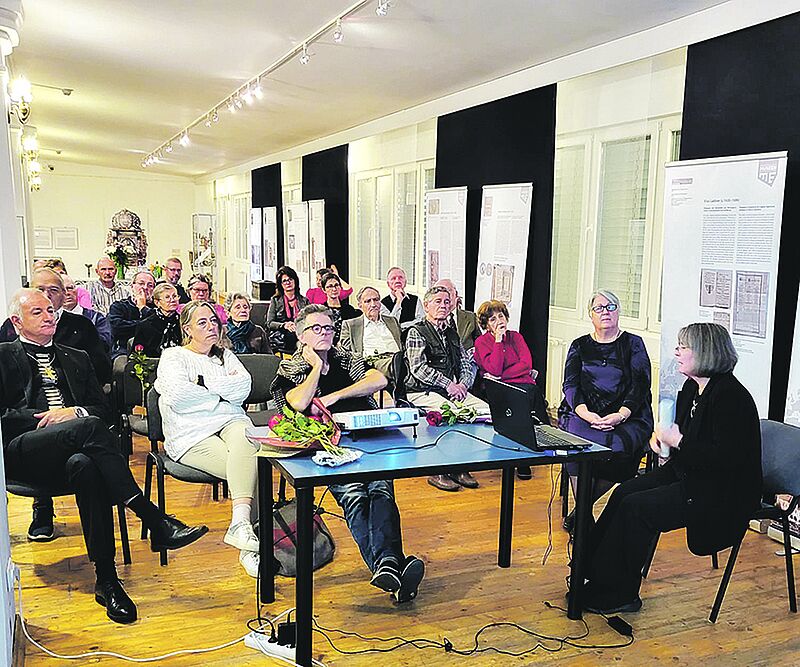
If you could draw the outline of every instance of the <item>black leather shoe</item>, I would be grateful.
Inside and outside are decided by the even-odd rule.
[[[461,486],[467,488],[473,489],[479,487],[478,481],[468,472],[463,472],[449,475],[452,480]]]
[[[190,527],[171,515],[166,515],[155,525],[149,527],[151,542],[151,551],[156,552],[164,550],[172,550],[181,548],[190,544],[198,539],[209,530],[205,525]]]
[[[532,477],[532,472],[530,466],[517,467],[516,472],[517,478],[521,480],[530,480]]]
[[[575,517],[575,510],[571,510],[564,519],[562,525],[564,529],[572,535],[574,529]]]
[[[104,581],[98,581],[95,586],[95,599],[97,603],[106,608],[107,616],[113,621],[119,623],[131,623],[137,620],[137,610],[134,603],[125,591],[119,579]]]

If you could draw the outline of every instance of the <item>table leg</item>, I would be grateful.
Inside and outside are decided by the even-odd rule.
[[[313,591],[313,514],[314,492],[313,487],[296,489],[297,505],[297,537],[296,568],[297,572],[296,583],[296,662],[303,667],[312,667],[312,635]]]
[[[500,518],[499,541],[498,556],[498,566],[505,568],[510,567],[511,561],[511,551],[513,520],[514,490],[515,467],[503,467],[502,472]]]
[[[570,588],[568,604],[568,619],[580,619],[582,615],[582,597],[586,567],[587,550],[590,525],[589,519],[591,512],[592,467],[591,460],[584,460],[579,463],[575,518],[574,541],[571,565]]]
[[[273,510],[272,467],[269,460],[263,457],[258,457],[258,505],[259,527],[259,555],[260,603],[273,603],[275,599],[275,584],[274,580],[275,574],[273,565],[274,559],[273,528],[272,516]]]

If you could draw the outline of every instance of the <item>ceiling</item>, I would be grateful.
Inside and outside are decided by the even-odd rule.
[[[329,33],[309,47],[311,62],[304,67],[294,58],[263,82],[264,99],[232,116],[224,110],[211,129],[200,125],[191,133],[192,145],[176,150],[151,171],[196,177],[286,149],[555,58],[632,34],[722,3],[715,0],[394,0],[387,16],[377,17],[373,2],[344,22],[344,43],[336,44]],[[37,126],[43,161],[52,158],[114,167],[139,169],[142,158],[354,3],[350,0],[192,0],[26,0],[21,42],[11,57],[12,70],[36,84],[75,89],[71,96],[35,85],[30,124]]]

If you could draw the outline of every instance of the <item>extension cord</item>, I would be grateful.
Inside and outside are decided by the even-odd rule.
[[[258,650],[268,656],[290,661],[295,665],[296,652],[296,648],[281,645],[276,642],[269,642],[269,636],[252,631],[245,637],[244,642],[247,647]]]

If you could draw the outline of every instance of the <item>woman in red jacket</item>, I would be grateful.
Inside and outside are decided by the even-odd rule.
[[[482,303],[477,312],[478,322],[485,332],[475,340],[474,357],[482,376],[498,380],[524,388],[530,396],[532,413],[543,423],[549,423],[542,394],[535,382],[538,372],[533,369],[531,353],[522,335],[518,332],[508,330],[509,313],[505,304],[497,299]],[[517,470],[519,479],[530,479],[530,468],[521,468]]]

